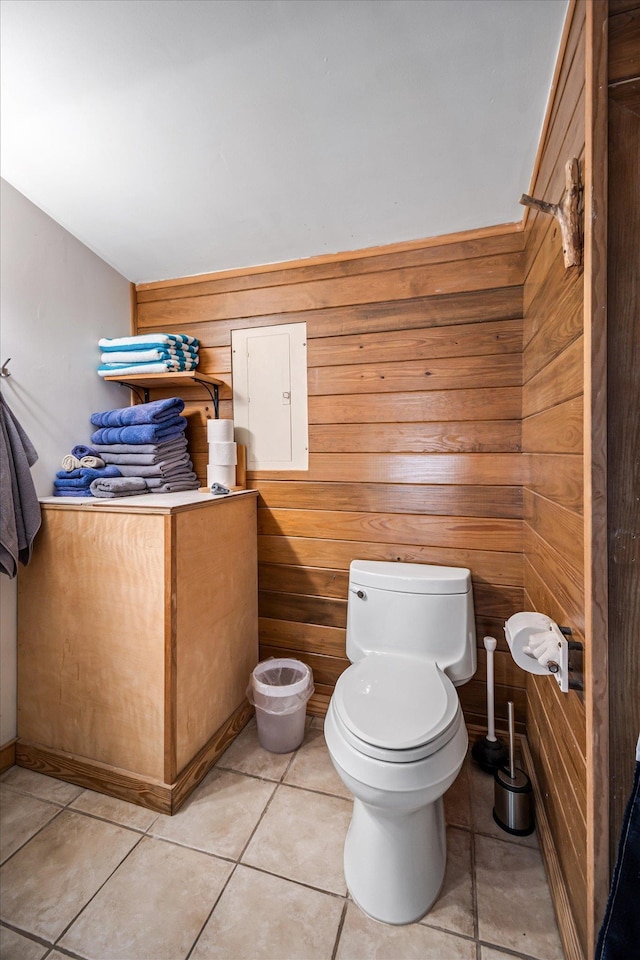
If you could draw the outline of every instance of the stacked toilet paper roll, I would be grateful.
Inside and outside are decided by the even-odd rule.
[[[207,484],[210,488],[215,482],[230,488],[236,485],[237,446],[234,440],[234,424],[232,420],[226,419],[213,419],[207,421],[207,434],[209,450],[209,456],[207,468]]]

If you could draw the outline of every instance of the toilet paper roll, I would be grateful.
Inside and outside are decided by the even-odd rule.
[[[236,465],[237,461],[237,446],[235,442],[216,442],[209,442],[209,463],[223,465]]]
[[[211,487],[214,483],[218,483],[228,488],[234,488],[236,479],[235,466],[229,465],[207,464],[207,486]]]
[[[546,663],[541,665],[529,647],[529,641],[533,636],[550,630],[551,619],[545,615],[536,612],[524,611],[514,615],[507,620],[504,627],[506,640],[514,660],[521,668],[530,673],[537,674],[548,674]]]
[[[229,419],[209,419],[207,422],[207,438],[209,442],[232,442],[234,439],[234,421]]]

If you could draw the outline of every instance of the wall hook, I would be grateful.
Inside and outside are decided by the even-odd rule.
[[[581,214],[582,186],[580,180],[579,160],[575,158],[567,162],[565,169],[566,179],[566,189],[563,198],[559,204],[552,204],[523,194],[519,202],[524,205],[552,215],[558,220],[561,231],[565,268],[581,265],[582,259],[582,242],[580,218]]]
[[[8,369],[8,365],[12,358],[8,358],[2,365],[0,372],[0,377],[7,378],[11,376],[11,372]]]

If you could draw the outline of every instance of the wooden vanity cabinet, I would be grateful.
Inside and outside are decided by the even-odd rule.
[[[18,609],[18,764],[167,813],[174,813],[253,713],[244,695],[258,655],[256,493],[251,491],[221,499],[199,496],[195,503],[167,504],[155,507],[127,507],[124,503],[42,504],[43,522],[30,565],[20,573]]]

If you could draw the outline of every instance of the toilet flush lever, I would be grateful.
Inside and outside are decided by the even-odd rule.
[[[350,588],[350,592],[352,593],[360,599],[365,600],[367,595],[366,595],[365,591],[364,591],[360,589],[357,590]]]

